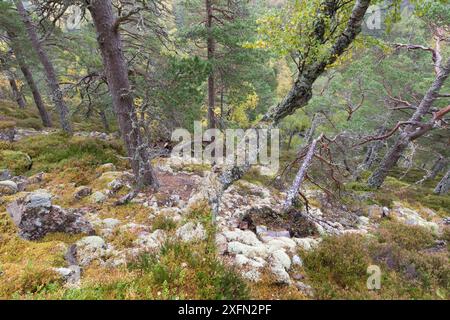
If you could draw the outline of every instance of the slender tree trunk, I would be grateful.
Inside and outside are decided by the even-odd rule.
[[[307,173],[309,166],[310,166],[314,156],[315,149],[317,145],[318,141],[322,140],[323,134],[316,139],[311,142],[308,152],[294,180],[293,184],[287,193],[287,197],[283,206],[284,211],[288,211],[293,205],[294,201],[297,196],[300,189],[302,183]]]
[[[69,119],[69,111],[63,99],[63,97],[56,74],[55,70],[44,49],[41,43],[34,26],[28,14],[20,0],[15,0],[16,7],[26,28],[28,36],[31,42],[33,48],[36,52],[39,59],[43,66],[49,87],[50,87],[52,100],[59,114],[60,122],[62,128],[67,134],[72,134],[72,128]]]
[[[16,35],[13,32],[9,31],[7,33],[9,38],[11,39],[11,49],[15,56],[18,64],[24,77],[26,82],[30,89],[36,106],[38,110],[40,116],[44,127],[52,127],[52,122],[43,102],[39,89],[34,79],[31,71],[24,59],[23,53],[20,46],[17,42],[18,40]]]
[[[362,167],[363,170],[369,170],[374,164],[377,159],[380,152],[384,145],[383,141],[376,141],[369,145]],[[387,132],[387,128],[383,126],[377,131],[377,135],[380,136],[386,133]]]
[[[25,63],[25,62],[21,56],[16,50],[15,52],[18,63],[26,81],[31,91],[36,106],[39,112],[44,127],[52,127],[52,122],[50,117],[46,109],[41,96],[38,88],[34,79],[31,71]]]
[[[106,132],[110,132],[110,127],[107,119],[106,114],[104,110],[101,110],[99,113],[99,114],[101,118],[102,123]]]
[[[294,135],[297,133],[296,130],[292,130],[291,132],[290,130],[289,137],[287,147],[288,150],[292,149],[291,148],[292,140]]]
[[[211,69],[210,73],[208,77],[208,124],[209,128],[216,128],[216,122],[214,110],[215,108],[215,87],[214,70],[213,66],[214,64],[215,46],[215,42],[214,38],[212,34],[212,23],[213,17],[212,0],[205,0],[206,13],[207,39],[207,57],[209,64],[210,62]]]
[[[19,89],[18,88],[17,83],[13,76],[12,75],[8,75],[8,79],[12,92],[14,100],[16,101],[19,107],[19,108],[24,109],[26,105],[22,95]]]
[[[88,7],[93,19],[97,33],[97,39],[103,59],[103,63],[114,108],[117,115],[120,129],[131,162],[131,166],[135,174],[137,182],[139,188],[147,186],[158,187],[158,182],[151,164],[148,149],[148,145],[145,141],[141,133],[133,101],[133,97],[132,90],[128,76],[128,69],[122,47],[122,43],[112,5],[111,0],[92,0]]]
[[[415,112],[407,122],[410,123],[400,135],[397,141],[382,161],[379,167],[368,180],[368,185],[372,187],[378,188],[382,185],[390,170],[392,170],[404,152],[408,148],[409,143],[422,136],[433,128],[434,120],[430,123],[422,123],[423,118],[428,114],[434,102],[437,98],[439,92],[450,73],[450,58],[439,73],[432,85],[428,90]],[[418,127],[416,123],[421,125]]]
[[[439,157],[434,164],[429,175],[427,175],[426,180],[431,179],[435,179],[438,174],[442,171],[444,170],[448,163],[448,159],[442,156],[439,156]]]
[[[450,189],[450,170],[448,170],[446,174],[439,183],[436,187],[434,191],[437,194],[442,195],[447,194]]]
[[[446,168],[448,163],[448,159],[441,155],[440,154],[437,160],[436,160],[431,168],[427,173],[421,180],[417,182],[417,184],[421,184],[428,180],[430,180],[435,179],[438,174]],[[422,167],[425,168],[425,165]]]

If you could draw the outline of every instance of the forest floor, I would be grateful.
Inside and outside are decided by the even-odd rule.
[[[210,171],[206,165],[188,164],[177,158],[158,158],[153,161],[162,186],[157,192],[143,192],[126,205],[116,205],[116,201],[131,190],[132,175],[123,158],[124,150],[116,136],[94,132],[94,128],[78,125],[76,136],[68,137],[56,131],[42,130],[37,121],[29,120],[24,123],[22,116],[1,102],[0,134],[15,128],[17,137],[15,142],[0,141],[0,298],[13,299],[450,299],[450,196],[437,196],[431,191],[439,177],[422,185],[415,184],[420,173],[413,170],[403,178],[394,171],[380,190],[371,190],[362,182],[348,183],[339,198],[329,199],[319,190],[310,187],[305,191],[311,205],[310,212],[322,223],[316,224],[303,220],[297,212],[288,217],[277,214],[285,194],[282,186],[275,186],[259,167],[254,168],[240,181],[226,191],[216,223],[212,223],[204,187]],[[86,233],[49,232],[36,240],[26,240],[18,235],[24,225],[17,225],[11,216],[11,205],[16,201],[28,201],[39,208],[32,214],[53,213],[74,214],[93,228]],[[369,266],[377,266],[381,269],[380,290],[368,290]]]

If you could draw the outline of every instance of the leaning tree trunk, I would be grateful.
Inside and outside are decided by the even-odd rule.
[[[294,180],[293,184],[287,193],[287,197],[283,206],[284,211],[287,211],[292,208],[295,199],[298,195],[301,185],[305,177],[313,159],[317,143],[323,138],[323,134],[316,139],[311,142],[308,152]]]
[[[24,109],[26,105],[22,95],[19,89],[18,88],[17,83],[13,76],[9,74],[8,79],[9,83],[11,88],[14,100],[16,101],[19,107],[19,108]]]
[[[39,59],[43,66],[47,81],[51,91],[51,96],[54,103],[59,114],[60,122],[62,128],[67,134],[72,134],[72,128],[68,118],[69,114],[69,111],[63,99],[63,95],[59,85],[55,70],[44,49],[38,36],[34,26],[26,10],[23,5],[22,1],[16,0],[15,3],[19,14],[26,28],[28,36],[31,42],[33,48],[36,52]]]
[[[428,180],[431,180],[435,179],[438,174],[446,168],[448,163],[448,159],[445,157],[441,155],[440,154],[437,160],[436,160],[431,168],[424,177],[420,180],[415,183],[420,184],[421,184]]]
[[[371,2],[370,0],[356,0],[349,20],[343,32],[338,36],[336,41],[326,54],[320,59],[304,66],[303,70],[299,73],[292,87],[284,99],[277,105],[269,110],[255,127],[258,128],[272,128],[278,124],[283,118],[294,113],[298,109],[306,106],[312,97],[312,87],[315,82],[325,71],[328,66],[334,63],[345,52],[362,30],[362,25],[365,14]],[[251,167],[251,165],[247,160],[243,165],[228,165],[219,173],[214,173],[209,176],[210,181],[206,191],[208,195],[210,205],[213,211],[213,219],[219,210],[220,200],[224,191],[236,181],[242,178]]]
[[[443,195],[449,192],[450,188],[450,170],[448,170],[446,174],[439,183],[436,187],[434,191],[436,194]]]
[[[215,46],[215,42],[214,38],[212,34],[212,25],[213,15],[212,0],[205,0],[206,15],[207,37],[207,59],[210,64],[211,68],[210,73],[208,77],[208,124],[209,128],[216,128],[215,107],[215,84],[213,64],[214,64]]]
[[[368,185],[375,188],[381,187],[390,170],[392,170],[410,143],[422,136],[433,128],[434,122],[438,120],[436,117],[430,123],[422,123],[423,118],[428,114],[434,102],[438,97],[439,92],[450,73],[450,58],[444,67],[443,66],[432,85],[428,90],[415,112],[407,122],[408,124],[404,131],[400,134],[398,139],[382,161],[379,167],[371,176],[368,181]]]
[[[136,113],[133,101],[133,95],[128,76],[128,69],[122,47],[122,43],[112,5],[111,0],[92,0],[89,5],[88,8],[92,16],[97,33],[97,39],[102,56],[109,89],[113,101],[113,105],[118,118],[119,127],[131,162],[131,166],[136,177],[138,188],[147,186],[158,187],[158,182],[151,164],[148,149],[148,144],[145,142],[140,130]]]
[[[32,75],[31,71],[21,58],[18,59],[20,66],[20,68],[28,85],[30,88],[36,106],[39,112],[42,122],[45,127],[52,127],[52,122],[43,102],[41,95]]]

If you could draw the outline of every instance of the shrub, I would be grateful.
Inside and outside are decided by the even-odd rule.
[[[8,169],[12,171],[16,175],[24,174],[26,172],[31,169],[33,163],[30,157],[25,153],[20,151],[4,150],[0,152],[0,169]]]
[[[397,245],[401,248],[408,250],[415,250],[415,251],[426,248],[434,244],[434,238],[431,232],[424,228],[419,226],[414,226],[406,225],[400,222],[393,221],[383,222],[378,231],[378,238],[381,243],[388,243]]]
[[[365,288],[367,276],[366,277],[367,268],[371,263],[369,253],[366,244],[366,239],[362,236],[349,234],[341,236],[325,238],[318,248],[311,252],[307,253],[304,259],[306,269],[315,288],[317,288],[319,297],[333,298],[339,290],[347,289],[354,290]]]

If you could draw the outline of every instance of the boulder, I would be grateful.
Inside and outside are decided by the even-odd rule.
[[[135,243],[137,246],[146,250],[152,250],[157,249],[161,247],[165,241],[167,237],[166,233],[162,230],[157,230],[152,233],[144,232],[141,233],[135,241]]]
[[[278,251],[274,251],[271,255],[270,260],[272,267],[281,267],[285,269],[285,270],[289,270],[291,267],[291,260],[289,256],[282,250],[276,250]]]
[[[282,266],[278,265],[276,266],[272,266],[271,269],[272,274],[274,275],[275,281],[278,284],[286,285],[290,285],[291,281],[290,277],[286,270]]]
[[[94,203],[103,203],[107,198],[107,196],[103,193],[99,191],[97,191],[93,193],[91,197],[91,201]]]
[[[82,213],[72,210],[65,210],[58,206],[52,205],[51,201],[52,195],[43,191],[30,193],[23,197],[18,199],[7,206],[7,210],[13,221],[19,229],[19,235],[23,238],[29,240],[35,240],[43,238],[46,234],[59,232],[73,234],[84,233],[89,234],[93,234],[94,230],[92,226],[85,218]]]
[[[72,265],[66,268],[54,268],[53,270],[58,273],[65,282],[69,284],[73,284],[74,285],[79,283],[81,276],[81,268],[76,265]]]
[[[0,181],[9,180],[13,177],[12,176],[11,172],[7,169],[0,169]]]
[[[182,226],[176,230],[176,236],[182,240],[184,242],[200,241],[206,239],[206,232],[204,229],[203,225],[200,223],[194,224],[193,222],[189,222]]]
[[[292,259],[292,264],[296,266],[303,267],[303,261],[300,256],[296,255],[294,255]]]
[[[76,242],[76,244],[69,249],[72,258],[70,262],[76,262],[77,265],[82,266],[86,266],[90,264],[94,260],[99,259],[105,256],[107,248],[106,242],[100,237],[96,236],[88,236]]]
[[[3,180],[5,181],[0,181],[0,195],[11,195],[17,193],[19,189],[18,188],[17,184],[13,181],[9,180]]]
[[[248,230],[244,231],[243,231],[239,229],[236,229],[232,231],[226,231],[222,234],[226,237],[227,241],[237,241],[248,245],[255,246],[260,245],[261,243],[257,237],[256,234]]]
[[[266,258],[268,256],[268,252],[265,246],[264,245],[254,246],[249,245],[241,243],[236,241],[231,241],[233,242],[228,243],[228,252],[232,254],[242,254],[249,258],[253,258],[258,257]]]
[[[73,196],[75,199],[79,200],[92,194],[92,189],[89,187],[85,186],[81,186],[77,188],[74,193]]]

